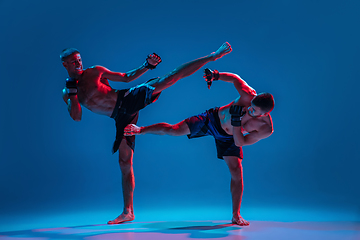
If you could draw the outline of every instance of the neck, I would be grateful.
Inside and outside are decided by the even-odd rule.
[[[68,72],[69,77],[76,79],[79,79],[79,77],[82,76],[75,73],[70,73]]]

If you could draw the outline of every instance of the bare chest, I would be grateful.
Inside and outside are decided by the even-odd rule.
[[[93,71],[90,71],[93,69],[87,69],[78,80],[78,97],[85,102],[93,98],[98,95],[101,96],[105,95],[110,92],[111,92],[112,89],[106,79],[101,78],[101,75]]]
[[[248,133],[254,131],[258,131],[263,125],[268,124],[265,119],[261,118],[263,117],[255,118],[250,116],[246,110],[246,114],[243,117],[241,121],[241,125],[243,133]],[[228,108],[225,108],[221,110],[223,111],[219,111],[219,116],[221,124],[222,127],[225,132],[230,135],[233,135],[233,127],[231,124],[231,116]]]
[[[116,102],[117,96],[116,92],[110,86],[107,79],[101,79],[101,76],[94,74],[84,72],[78,82],[78,98],[80,103],[91,111],[102,114],[107,114],[112,111],[114,107]]]

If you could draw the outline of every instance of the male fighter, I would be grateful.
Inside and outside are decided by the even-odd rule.
[[[148,81],[133,88],[121,90],[115,90],[110,87],[108,80],[122,82],[131,82],[143,74],[149,69],[153,69],[161,62],[161,58],[155,54],[149,55],[144,64],[137,68],[126,73],[117,72],[113,72],[102,66],[94,66],[83,70],[82,60],[79,51],[73,48],[63,50],[60,56],[63,65],[67,70],[69,77],[66,81],[66,86],[63,90],[63,98],[67,106],[71,117],[76,121],[80,121],[82,114],[82,106],[93,112],[114,118],[116,125],[116,137],[113,148],[113,152],[119,151],[119,163],[122,174],[122,180],[124,207],[123,212],[115,219],[107,223],[110,224],[116,224],[134,220],[133,201],[133,193],[135,185],[132,165],[135,140],[135,136],[129,137],[124,137],[124,129],[128,124],[137,122],[138,116],[138,111],[156,100],[161,92],[175,83],[180,79],[184,78],[194,73],[208,62],[217,60],[232,51],[230,44],[226,42],[216,51],[206,56],[189,62],[182,65],[165,75]]]
[[[273,131],[273,126],[270,114],[274,106],[274,100],[272,95],[268,93],[262,93],[257,95],[254,89],[249,86],[240,76],[232,73],[222,72],[220,73],[216,70],[204,69],[209,88],[213,80],[222,80],[228,82],[233,83],[240,96],[235,100],[227,105],[217,108],[212,108],[201,114],[186,119],[176,124],[172,125],[165,123],[159,123],[148,126],[140,127],[130,123],[125,129],[125,136],[130,136],[150,133],[160,135],[167,135],[178,136],[187,135],[189,139],[199,137],[212,135],[215,139],[218,158],[224,159],[230,171],[231,177],[232,210],[233,212],[232,223],[243,226],[249,225],[248,221],[244,220],[240,214],[240,209],[243,191],[242,158],[243,160],[242,146],[253,144],[262,139],[269,137]]]

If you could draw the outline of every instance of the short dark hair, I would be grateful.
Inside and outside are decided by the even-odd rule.
[[[274,98],[272,94],[268,93],[259,93],[252,101],[252,102],[255,106],[260,107],[262,111],[266,112],[270,112],[273,110],[274,106]]]
[[[60,57],[61,61],[65,61],[66,58],[71,55],[77,53],[81,53],[75,48],[67,48],[61,51],[63,52],[60,53]]]

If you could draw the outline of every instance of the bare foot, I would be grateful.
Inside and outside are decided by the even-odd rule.
[[[139,135],[140,133],[141,128],[134,124],[129,124],[125,127],[124,132],[124,136],[128,136]]]
[[[238,217],[233,217],[232,219],[232,223],[235,224],[239,225],[240,226],[249,226],[250,223],[244,219],[240,216],[236,216]]]
[[[223,43],[222,45],[216,52],[212,53],[215,59],[215,60],[222,57],[227,54],[231,52],[232,50],[231,45],[227,42]]]
[[[123,213],[120,215],[115,219],[107,222],[109,223],[107,224],[118,224],[129,221],[133,221],[135,218],[134,214],[130,213],[127,214]]]

